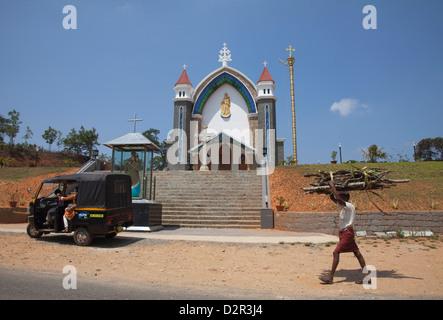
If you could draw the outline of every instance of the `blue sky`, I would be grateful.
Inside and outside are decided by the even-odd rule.
[[[0,113],[5,117],[12,108],[20,112],[21,130],[16,141],[21,142],[27,125],[34,132],[32,142],[48,148],[41,135],[50,126],[66,134],[73,128],[97,128],[100,144],[132,131],[132,124],[126,121],[136,114],[145,121],[137,123],[138,132],[154,127],[160,130],[160,138],[164,139],[172,127],[174,87],[186,63],[189,77],[194,87],[208,74],[221,66],[217,56],[225,41],[232,54],[230,66],[237,69],[256,82],[261,74],[265,59],[276,83],[278,138],[286,138],[285,156],[292,155],[292,134],[289,71],[278,59],[287,59],[286,49],[291,44],[295,49],[295,99],[299,163],[329,163],[331,152],[341,143],[343,160],[362,160],[361,149],[375,143],[396,159],[398,153],[412,159],[412,142],[442,136],[443,102],[443,18],[443,0],[364,0],[277,0],[273,1],[251,0],[124,1],[84,0],[45,1],[0,0]],[[77,30],[64,30],[62,23],[66,15],[62,11],[65,5],[75,5],[77,12]],[[369,4],[375,6],[377,13],[377,29],[364,30],[362,22],[367,14],[362,13],[363,7]],[[100,146],[99,151],[109,153],[108,147]]]

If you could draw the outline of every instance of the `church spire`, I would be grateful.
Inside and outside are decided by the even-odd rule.
[[[176,83],[174,89],[176,95],[175,99],[186,100],[192,100],[192,96],[194,90],[187,74],[186,69],[187,65],[183,65],[183,69],[182,73],[180,77]]]
[[[272,83],[276,83],[270,74],[268,69],[267,66],[268,63],[266,61],[262,64],[264,64],[264,68],[260,77],[258,81],[258,83],[264,81],[272,81]]]
[[[185,63],[183,66],[184,69],[180,77],[176,83],[175,86],[177,86],[179,84],[187,84],[192,86],[192,85],[188,77],[186,70],[187,65]]]
[[[275,90],[275,82],[271,75],[270,74],[266,64],[268,64],[265,60],[264,64],[264,68],[260,77],[257,83],[257,98],[275,98],[273,91]]]

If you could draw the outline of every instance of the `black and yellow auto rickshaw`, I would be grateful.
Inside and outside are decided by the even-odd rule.
[[[96,172],[88,172],[79,174],[61,175],[43,180],[38,189],[28,208],[28,222],[27,233],[32,238],[38,238],[45,234],[66,232],[70,233],[74,232],[74,240],[77,245],[85,246],[90,244],[94,236],[102,235],[112,239],[117,233],[133,225],[133,218],[130,176],[123,174]],[[74,210],[75,216],[68,222],[67,231],[63,220],[65,209],[71,206],[75,202]]]

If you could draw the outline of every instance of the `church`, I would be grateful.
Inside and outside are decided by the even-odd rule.
[[[211,72],[194,87],[189,78],[185,66],[174,87],[175,96],[172,101],[174,110],[173,129],[168,136],[167,142],[167,170],[192,170],[207,171],[228,170],[232,171],[241,170],[253,170],[262,165],[264,159],[268,160],[268,165],[277,165],[284,157],[284,139],[277,139],[276,104],[278,98],[274,95],[275,83],[265,63],[260,77],[256,83],[238,70],[229,66],[228,62],[232,61],[230,51],[225,43],[219,54],[219,60],[221,67]]]

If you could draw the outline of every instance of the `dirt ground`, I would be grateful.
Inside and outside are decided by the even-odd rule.
[[[432,298],[443,299],[443,237],[428,238],[382,239],[359,238],[358,243],[367,264],[375,267],[377,280],[368,290],[354,282],[363,276],[357,261],[352,254],[342,254],[340,262],[333,285],[323,285],[317,278],[330,269],[334,244],[290,244],[284,243],[276,245],[260,244],[225,244],[209,242],[165,241],[119,236],[113,240],[96,238],[90,247],[75,246],[71,237],[64,235],[44,236],[38,240],[29,238],[26,234],[0,233],[0,268],[61,273],[65,265],[75,265],[79,277],[118,282],[130,282],[145,286],[159,286],[164,285],[204,292],[218,292],[233,298],[243,298],[246,291],[251,293],[248,298],[270,299],[337,298]],[[9,196],[8,190],[19,190],[22,206],[26,206],[30,196],[25,190],[30,187],[33,193],[45,175],[24,180],[0,182],[0,205],[6,206]]]
[[[330,269],[334,244],[256,244],[227,244],[211,242],[169,241],[132,237],[121,235],[113,239],[96,238],[90,247],[80,247],[73,244],[72,237],[65,235],[48,235],[38,239],[31,239],[26,234],[0,233],[0,268],[12,270],[35,270],[46,272],[62,273],[63,267],[67,265],[76,266],[78,278],[96,279],[117,282],[129,282],[144,286],[168,286],[201,292],[218,292],[234,299],[310,299],[314,298],[331,299],[349,298],[354,299],[421,299],[426,298],[443,299],[443,238],[374,239],[370,238],[358,238],[358,245],[368,264],[376,268],[376,280],[369,289],[353,283],[362,276],[358,263],[352,253],[342,254],[333,285],[322,285],[317,278]],[[252,293],[245,297],[245,292]]]

